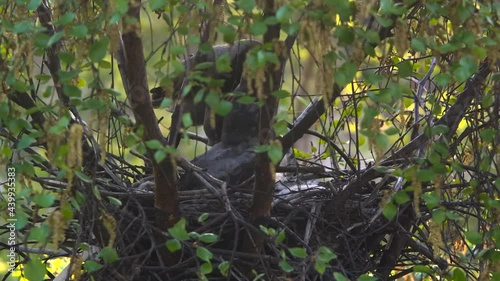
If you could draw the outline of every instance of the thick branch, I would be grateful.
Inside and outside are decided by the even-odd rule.
[[[125,71],[126,72],[125,83],[128,87],[127,95],[136,119],[137,123],[144,126],[145,134],[145,140],[157,140],[166,146],[165,140],[157,124],[157,119],[154,113],[149,92],[147,83],[146,68],[143,50],[143,45],[138,33],[141,30],[135,30],[131,25],[130,27],[125,19],[124,24],[124,28],[127,32],[122,35],[124,51],[123,51],[126,64]],[[158,227],[165,229],[174,225],[179,220],[178,196],[176,186],[176,165],[172,155],[168,155],[162,162],[156,163],[150,151],[149,156],[153,164],[155,187],[155,206],[157,209],[157,219]],[[139,22],[140,2],[134,2],[129,6],[128,16],[133,19]]]
[[[258,153],[256,157],[255,176],[255,186],[250,210],[249,214],[251,223],[255,225],[265,217],[270,215],[272,207],[272,202],[275,185],[275,169],[274,165],[269,158],[266,153]],[[262,95],[265,99],[265,105],[260,109],[259,128],[259,145],[268,145],[274,136],[273,132],[272,121],[278,105],[278,99],[271,94],[280,87],[283,71],[283,65],[276,67],[271,64],[267,64],[265,71],[267,77]],[[280,31],[280,24],[270,26],[264,37],[264,44],[269,43],[277,47]],[[245,243],[245,249],[248,253],[254,251],[259,252],[262,247],[263,241],[261,235],[254,235],[253,240],[256,244],[252,243],[250,236]],[[265,1],[264,12],[264,18],[268,18],[274,15],[274,1]],[[286,58],[281,58],[282,64],[286,63]]]

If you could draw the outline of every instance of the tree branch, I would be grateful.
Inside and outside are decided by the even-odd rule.
[[[166,142],[157,124],[157,119],[154,113],[148,88],[144,55],[143,50],[143,43],[138,33],[140,32],[139,25],[135,25],[140,22],[140,13],[141,3],[137,1],[129,4],[128,18],[123,21],[124,28],[125,32],[122,36],[123,44],[123,52],[126,66],[122,67],[126,75],[123,80],[128,89],[127,96],[130,102],[137,123],[144,126],[145,133],[144,140],[157,140],[165,146]],[[149,157],[153,163],[153,167],[155,186],[155,207],[157,211],[156,217],[159,228],[165,230],[175,224],[180,219],[180,213],[178,205],[178,196],[176,184],[176,165],[174,157],[170,154],[160,163],[156,162],[151,151],[149,151]],[[116,58],[120,59],[120,55]]]
[[[271,214],[273,196],[275,185],[275,167],[265,152],[256,154],[255,177],[255,182],[252,200],[252,204],[249,211],[250,222],[255,226],[267,216]],[[274,136],[273,132],[272,121],[278,106],[278,99],[271,94],[280,87],[284,66],[286,62],[286,55],[285,58],[280,57],[281,64],[279,68],[269,63],[264,70],[267,76],[264,84],[262,96],[265,97],[265,104],[260,108],[259,129],[259,145],[268,145]],[[252,237],[246,236],[244,247],[246,252],[259,252],[262,248],[264,240],[261,235],[252,235]],[[264,35],[264,44],[272,44],[276,49],[279,43],[280,27],[279,23],[268,27],[268,31]],[[268,18],[275,15],[274,5],[275,1],[265,1],[263,9],[264,11],[264,18]],[[283,49],[283,46],[278,47]]]

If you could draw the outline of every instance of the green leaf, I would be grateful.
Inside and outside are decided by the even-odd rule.
[[[282,5],[276,12],[276,17],[280,23],[284,23],[289,21],[291,19],[293,10],[287,5]]]
[[[122,202],[117,198],[111,196],[107,196],[107,199],[112,205],[120,207],[121,205],[122,207]]]
[[[267,25],[274,25],[279,23],[278,19],[274,16],[269,16],[265,18],[264,23]]]
[[[355,39],[355,32],[352,27],[350,27],[346,25],[341,25],[336,27],[333,33],[335,37],[337,37],[340,43],[342,43],[346,45],[349,45],[353,43]]]
[[[284,271],[288,273],[294,271],[294,268],[286,261],[285,260],[281,260],[279,263],[280,268]]]
[[[268,228],[262,225],[259,225],[259,229],[264,233],[269,236],[274,236],[276,234],[276,230],[275,229],[270,227]]]
[[[186,230],[186,220],[183,218],[181,218],[174,226],[174,227],[168,229],[169,234],[174,238],[179,240],[181,241],[185,241],[189,239],[189,236]]]
[[[191,117],[191,113],[187,112],[188,113],[183,113],[182,118],[182,123],[184,128],[187,128],[192,126],[193,125],[193,121]]]
[[[455,281],[465,281],[467,280],[465,272],[460,268],[455,268],[453,271],[453,276],[452,280]]]
[[[250,104],[255,103],[255,97],[247,95],[246,95],[239,97],[237,100],[238,103],[243,104]]]
[[[478,245],[482,244],[483,242],[483,236],[481,233],[474,231],[468,231],[464,233],[467,240],[473,244]]]
[[[376,108],[366,107],[363,110],[363,117],[361,121],[361,127],[364,128],[369,128],[371,125],[374,119],[379,113],[379,112]]]
[[[216,60],[216,64],[215,64],[217,72],[220,73],[226,73],[231,72],[231,61],[228,53],[224,53],[223,55],[219,56]]]
[[[411,63],[409,60],[405,60],[397,65],[400,77],[404,78],[407,77],[411,76],[413,73],[413,68]]]
[[[453,211],[447,211],[446,214],[446,218],[450,220],[457,221],[461,219],[462,218],[457,212]]]
[[[262,145],[255,147],[255,151],[256,153],[260,153],[267,152],[269,149],[269,145]]]
[[[443,209],[440,208],[432,210],[432,218],[435,223],[441,225],[446,219],[446,211]]]
[[[434,272],[430,267],[423,265],[415,265],[413,268],[413,272],[420,272],[422,273],[433,274]]]
[[[25,265],[24,272],[26,278],[31,281],[44,280],[44,278],[46,270],[45,271],[45,266],[39,258],[32,257],[32,259],[28,261],[29,262]]]
[[[237,33],[235,29],[230,25],[219,25],[217,28],[217,29],[223,36],[223,41],[226,43],[232,44],[234,42],[237,35]]]
[[[247,13],[251,13],[256,6],[256,4],[255,0],[241,0],[237,1],[237,7],[241,9],[242,10]]]
[[[167,249],[171,252],[175,252],[181,249],[182,247],[182,245],[179,240],[175,239],[169,239],[166,243],[166,245]]]
[[[76,17],[76,14],[72,12],[65,12],[64,14],[60,16],[57,20],[53,21],[55,25],[65,26],[66,25],[73,23]],[[29,2],[34,2],[33,0]],[[38,2],[37,0],[36,2]]]
[[[192,231],[194,232],[189,232],[188,234],[190,238],[194,240],[198,240],[200,236],[200,234],[197,234],[199,233]]]
[[[115,249],[110,247],[105,247],[100,251],[99,256],[107,263],[112,263],[118,259],[118,255]]]
[[[494,103],[494,95],[491,93],[485,93],[482,98],[481,101],[481,105],[485,108],[491,107]]]
[[[389,140],[388,136],[384,133],[378,133],[375,139],[375,144],[376,146],[384,149],[388,146],[389,142]]]
[[[28,220],[28,216],[27,215],[24,211],[20,211],[16,210],[16,221],[17,219],[15,226],[16,226],[16,230],[20,230],[24,229],[24,228],[27,224]]]
[[[443,54],[444,54],[456,51],[456,50],[460,49],[461,45],[461,43],[455,42],[453,43],[446,43],[438,47],[439,52]]]
[[[337,257],[338,256],[334,253],[327,247],[326,247],[323,246],[318,249],[318,253],[316,257],[318,261],[326,263],[329,263],[332,259],[336,259]]]
[[[298,31],[300,27],[299,22],[298,20],[297,22],[290,23],[283,23],[282,26],[282,30],[286,32],[289,35],[293,35],[297,34]]]
[[[17,34],[26,33],[34,29],[34,22],[33,24],[32,20],[24,20],[26,21],[22,21],[15,24],[12,30],[14,34]]]
[[[92,62],[98,62],[104,59],[108,51],[109,39],[106,37],[102,37],[90,47],[89,52],[89,56]]]
[[[449,129],[448,126],[444,125],[436,125],[431,128],[431,134],[434,135],[440,134],[444,134],[448,133]]]
[[[127,0],[116,0],[112,3],[114,3],[113,7],[113,11],[110,19],[109,20],[109,24],[115,24],[119,22],[128,10],[128,5],[129,1]]]
[[[410,201],[411,198],[405,190],[401,190],[395,193],[397,194],[394,195],[394,199],[397,204],[401,205],[406,203]]]
[[[334,272],[333,275],[336,281],[348,281],[350,280],[346,278],[342,273],[338,272]]]
[[[417,171],[417,178],[419,181],[426,182],[433,180],[436,175],[435,174],[431,169],[422,169]]]
[[[198,218],[198,222],[201,223],[205,222],[209,217],[209,213],[205,213],[201,214]]]
[[[294,248],[290,248],[288,249],[291,255],[298,258],[304,258],[308,256],[306,250],[303,248],[296,247]]]
[[[243,16],[239,15],[229,15],[227,19],[227,21],[228,23],[237,27],[243,27],[244,23],[243,18]]]
[[[165,100],[164,98],[160,105],[160,108],[167,108],[171,105],[173,104],[173,99],[169,98],[165,98]]]
[[[40,244],[46,243],[48,237],[51,232],[51,228],[46,224],[43,224],[38,227],[35,227],[29,230],[28,239],[35,240],[38,242],[36,243],[42,243]]]
[[[278,90],[274,92],[273,91],[272,95],[277,98],[281,99],[283,98],[287,98],[291,96],[290,92],[289,92],[286,90]]]
[[[102,265],[92,260],[86,260],[84,266],[85,270],[90,273],[93,272],[94,272],[102,268]]]
[[[63,36],[64,34],[64,32],[60,31],[62,32],[55,32],[49,39],[46,46],[47,48],[58,42]]]
[[[440,73],[435,76],[434,80],[438,86],[443,87],[444,87],[450,83],[451,78],[449,74],[447,73]]]
[[[72,27],[68,34],[77,38],[84,38],[87,36],[88,32],[88,28],[86,25],[83,24]]]
[[[453,73],[459,82],[463,82],[470,78],[477,70],[478,69],[478,65],[477,61],[474,57],[470,55],[465,55],[467,56],[462,57],[459,62],[459,67],[454,70]]]
[[[167,0],[150,0],[149,3],[152,11],[153,10],[165,10],[166,6],[167,6],[168,2]]]
[[[250,29],[253,35],[257,36],[264,35],[267,31],[267,26],[264,22],[260,21],[256,21],[258,22],[254,22],[251,26]]]
[[[384,207],[382,212],[385,218],[390,221],[394,219],[396,216],[398,212],[398,208],[397,207],[394,203],[390,202],[388,202]]]
[[[227,261],[225,261],[223,262],[218,265],[218,269],[224,277],[227,277],[229,272],[230,267],[230,263]]]
[[[419,52],[424,52],[426,48],[425,43],[423,40],[417,38],[413,38],[411,41],[411,48],[416,51]]]
[[[217,241],[218,237],[216,234],[210,233],[205,233],[200,235],[199,240],[205,243],[213,243]]]
[[[288,132],[288,123],[284,120],[282,120],[277,122],[273,125],[276,135],[283,135]]]
[[[58,75],[61,80],[61,82],[65,83],[69,83],[78,76],[81,71],[80,70],[66,71],[61,70],[61,71],[58,72]]]
[[[366,274],[362,274],[364,275],[359,276],[357,280],[358,281],[374,281],[378,280],[378,278],[374,276],[370,276]]]
[[[157,163],[161,163],[167,156],[167,154],[165,150],[157,150],[154,154],[154,158]]]
[[[206,104],[212,109],[216,109],[219,104],[221,101],[221,99],[219,95],[215,92],[210,91],[206,96],[205,99]]]
[[[283,152],[281,147],[277,145],[272,145],[269,147],[269,151],[268,149],[267,154],[269,158],[274,164],[278,164],[281,160],[283,156]]]
[[[29,11],[33,11],[39,7],[42,2],[41,0],[30,0],[27,7]],[[71,14],[75,15],[72,13],[68,13],[66,14]],[[73,21],[72,20],[68,22],[68,23]]]
[[[353,62],[349,61],[347,61],[336,71],[334,76],[335,82],[340,88],[343,88],[354,79],[356,73],[358,69],[358,65]]]
[[[276,244],[282,243],[285,239],[286,238],[286,234],[285,230],[281,230],[278,234],[276,238]]]
[[[60,52],[58,55],[62,62],[68,64],[72,64],[75,60],[75,59],[74,55],[69,52]]]
[[[92,183],[93,182],[92,178],[91,178],[84,173],[79,171],[77,171],[75,170],[74,172],[77,177],[84,182],[88,183]]]
[[[209,262],[205,263],[203,263],[200,267],[200,273],[205,274],[203,275],[210,274],[213,270],[213,268],[211,263]]]
[[[224,101],[222,101],[220,102],[216,109],[216,113],[222,116],[226,116],[227,115],[231,112],[233,108],[233,104],[231,102],[222,100]]]
[[[44,208],[51,207],[53,204],[55,200],[55,196],[49,193],[45,193],[45,192],[41,194],[37,194],[33,197],[33,201],[42,208]]]
[[[400,133],[400,130],[398,128],[394,127],[391,127],[387,129],[387,131],[386,129],[384,133],[389,136],[392,135],[396,135]]]
[[[208,262],[212,259],[213,255],[207,248],[200,246],[198,246],[196,250],[196,254],[200,259],[205,261]]]
[[[27,135],[23,135],[17,144],[17,149],[19,150],[23,150],[28,147],[36,141],[35,139]]]
[[[81,89],[78,87],[74,85],[70,85],[66,84],[64,85],[63,86],[63,90],[65,95],[69,97],[72,97],[77,98],[81,97],[82,93]]]
[[[383,76],[378,74],[371,70],[366,70],[362,72],[363,78],[364,79],[366,84],[368,85],[372,85],[377,84],[383,80],[384,80]]]
[[[154,139],[145,142],[147,148],[154,150],[163,149],[164,146],[162,144],[159,140]]]
[[[317,260],[316,261],[314,267],[316,271],[322,275],[324,274],[328,265],[324,263]]]
[[[439,206],[440,200],[440,198],[437,192],[435,191],[432,192],[423,194],[422,197],[426,203],[429,209],[433,209],[438,206]]]

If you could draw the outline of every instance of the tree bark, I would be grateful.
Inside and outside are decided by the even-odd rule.
[[[137,123],[144,126],[145,135],[143,140],[157,140],[165,146],[167,144],[157,124],[157,119],[154,113],[147,83],[146,68],[143,50],[143,44],[139,35],[140,31],[138,29],[140,25],[131,25],[124,19],[124,34],[122,35],[123,45],[123,57],[125,60],[125,66],[126,77],[124,77],[128,97]],[[151,151],[149,151],[149,157],[153,165],[153,169],[155,185],[155,207],[157,210],[156,220],[159,228],[164,230],[173,226],[179,220],[180,216],[176,183],[176,163],[173,155],[169,154],[161,163],[156,162]],[[129,7],[128,17],[140,23],[140,2],[132,2]]]

